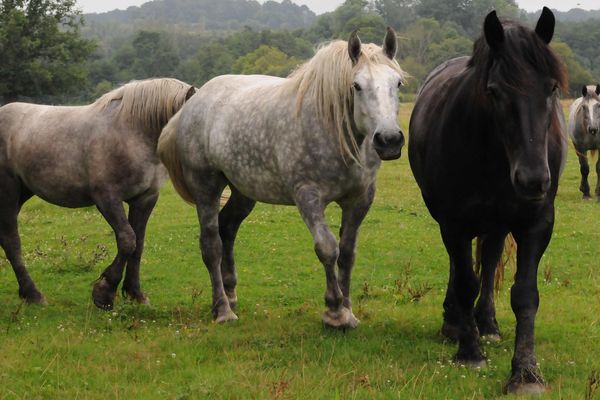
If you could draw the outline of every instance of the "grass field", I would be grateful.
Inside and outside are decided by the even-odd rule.
[[[447,275],[447,258],[437,227],[424,206],[404,153],[400,160],[386,163],[379,174],[377,198],[362,227],[353,282],[354,313],[362,320],[357,330],[345,333],[324,330],[321,324],[325,275],[312,249],[312,241],[295,208],[259,205],[240,230],[236,251],[238,268],[238,322],[221,326],[211,323],[209,278],[197,248],[198,227],[194,209],[183,203],[168,184],[151,219],[142,268],[142,287],[151,299],[151,306],[138,306],[118,298],[113,312],[98,311],[90,302],[91,285],[116,252],[112,231],[93,208],[72,210],[58,208],[35,199],[27,203],[19,218],[25,259],[32,276],[50,303],[45,307],[22,305],[13,272],[3,256],[0,264],[0,399],[199,399],[203,398],[348,399],[486,399],[500,397],[502,386],[509,375],[515,324],[509,301],[510,272],[497,299],[498,317],[504,340],[484,345],[489,367],[477,371],[450,364],[456,346],[438,336]],[[557,214],[553,239],[540,264],[539,283],[541,302],[536,325],[537,357],[549,386],[548,399],[600,399],[600,291],[600,204],[582,201],[579,191],[579,167],[571,149],[556,202]],[[339,227],[339,209],[331,206],[327,217],[335,232]],[[406,129],[410,107],[404,105],[401,120]]]

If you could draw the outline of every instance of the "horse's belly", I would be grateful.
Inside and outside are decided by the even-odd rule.
[[[234,187],[247,197],[261,202],[273,204],[290,205],[296,204],[291,194],[284,185],[272,176],[263,172],[262,174],[257,174],[250,177],[239,174],[225,174]]]

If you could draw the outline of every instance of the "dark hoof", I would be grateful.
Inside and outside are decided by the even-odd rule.
[[[588,201],[592,199],[592,197],[588,194],[586,195],[585,193],[582,197],[582,199]]]
[[[123,289],[123,296],[128,299],[137,302],[138,304],[145,305],[150,305],[150,302],[148,297],[140,290],[129,290],[125,289],[124,291]]]
[[[353,313],[351,309],[342,306],[338,311],[327,310],[323,315],[322,320],[325,327],[337,330],[342,330],[344,331],[357,328],[360,322]]]
[[[230,310],[224,312],[217,316],[216,320],[215,318],[215,323],[222,324],[224,323],[238,320],[238,318],[236,314],[230,309]]]
[[[19,295],[27,304],[32,304],[46,306],[48,303],[43,294],[36,289],[32,290],[30,290],[25,293],[21,292],[20,291]]]
[[[441,330],[441,335],[450,340],[454,341],[458,341],[459,335],[459,331],[460,331],[458,326],[447,321],[444,321]]]
[[[486,366],[486,361],[485,359],[479,350],[477,350],[478,354],[462,354],[458,353],[453,357],[453,362],[460,365],[463,365],[474,368],[482,368]]]
[[[486,340],[492,342],[499,342],[501,339],[501,335],[497,323],[493,322],[488,322],[484,323],[478,323],[478,328],[481,340],[484,341]]]
[[[541,383],[521,383],[509,382],[504,389],[505,394],[513,394],[521,396],[523,395],[528,396],[536,396],[544,394],[546,390],[546,386]]]
[[[108,282],[105,277],[100,277],[98,281],[94,285],[92,293],[92,298],[95,305],[99,308],[107,311],[112,310],[115,297],[116,297],[116,291]]]

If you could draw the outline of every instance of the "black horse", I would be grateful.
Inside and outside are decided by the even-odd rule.
[[[517,319],[515,349],[512,364],[512,375],[505,389],[509,392],[539,393],[545,388],[534,354],[534,323],[539,301],[536,276],[539,261],[550,240],[554,221],[554,201],[566,154],[565,125],[559,99],[560,90],[567,87],[565,68],[548,45],[554,33],[555,19],[551,11],[545,7],[534,31],[513,22],[499,20],[494,11],[487,15],[484,24],[484,35],[475,42],[472,56],[450,60],[435,69],[427,78],[418,96],[410,123],[409,156],[411,167],[430,213],[439,224],[442,238],[450,259],[450,278],[444,306],[444,333],[457,332],[459,348],[454,360],[458,362],[479,365],[486,363],[478,342],[479,334],[498,334],[492,295],[494,269],[502,253],[505,236],[511,231],[517,243],[517,271],[511,291],[511,305]],[[482,276],[481,285],[472,268],[472,240],[475,236],[482,240]],[[473,304],[481,288],[482,292],[476,309]]]

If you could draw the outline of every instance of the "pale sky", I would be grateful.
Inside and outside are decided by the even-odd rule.
[[[522,8],[528,11],[535,11],[541,9],[544,5],[554,9],[566,11],[572,8],[595,9],[600,9],[600,0],[517,0],[518,5]],[[109,11],[115,9],[125,9],[130,6],[139,6],[149,0],[77,0],[77,4],[85,13]],[[338,5],[343,4],[343,0],[291,0],[300,5],[304,4],[318,14],[334,10]],[[220,0],[214,0],[216,3]]]

